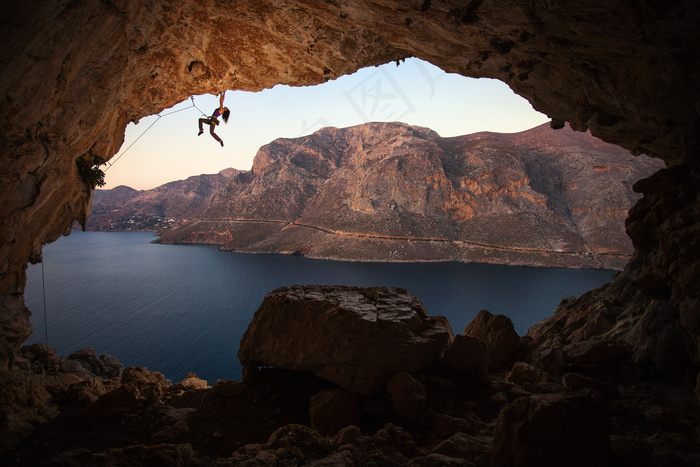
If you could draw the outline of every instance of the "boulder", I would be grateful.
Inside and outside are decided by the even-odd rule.
[[[362,403],[359,396],[355,394],[338,388],[321,391],[310,399],[310,415],[312,427],[324,436],[330,436],[335,435],[342,429],[351,426],[360,426],[362,418]]]
[[[440,365],[444,368],[477,375],[482,375],[488,373],[489,355],[487,345],[480,340],[474,337],[466,335],[456,335],[452,343],[445,353],[440,361]]]
[[[98,378],[90,378],[70,385],[66,392],[66,397],[70,402],[83,405],[88,405],[93,403],[108,391]]]
[[[29,359],[33,361],[39,359],[52,359],[56,357],[56,350],[43,343],[36,343],[31,345],[23,346],[21,349],[22,356]]]
[[[334,445],[338,448],[348,445],[352,445],[357,444],[362,437],[361,430],[356,426],[352,425],[346,427],[342,429],[335,435],[334,440]]]
[[[610,441],[610,410],[603,396],[594,391],[583,391],[578,393],[566,394],[544,394],[518,398],[502,410],[497,419],[492,442],[492,466],[581,466],[606,465],[611,456]]]
[[[196,374],[190,371],[183,380],[179,382],[172,385],[169,389],[173,391],[182,391],[204,389],[210,388],[206,380],[202,380]]]
[[[430,429],[441,439],[446,439],[458,432],[472,435],[481,434],[485,431],[490,431],[486,424],[482,421],[474,414],[465,414],[465,418],[459,418],[447,414],[434,412],[429,409],[421,418],[421,424]]]
[[[491,455],[491,438],[483,436],[473,436],[459,432],[453,435],[449,438],[439,443],[432,449],[431,453],[440,454],[455,458],[470,459],[482,458],[483,459],[489,459]]]
[[[103,354],[98,357],[94,349],[88,348],[84,348],[69,354],[68,359],[85,363],[91,374],[101,377],[110,378],[121,376],[123,370],[123,366],[116,357]]]
[[[66,358],[61,358],[56,360],[60,363],[58,368],[60,372],[65,373],[74,374],[84,378],[88,378],[94,376],[88,363],[82,360],[78,360]]]
[[[543,345],[538,347],[532,352],[528,356],[526,360],[534,366],[548,372],[556,373],[562,370],[566,363],[566,355],[563,350],[559,347],[551,345]]]
[[[505,381],[521,386],[526,384],[536,385],[544,383],[548,380],[548,376],[540,370],[524,362],[516,362],[507,376]]]
[[[278,289],[267,295],[242,338],[238,356],[244,367],[271,366],[280,369],[312,372],[317,376],[328,380],[347,390],[365,395],[371,395],[380,389],[392,375],[401,372],[415,373],[438,361],[453,338],[451,327],[444,317],[429,317],[421,301],[404,289],[383,287],[363,288],[339,286],[292,286]]]
[[[579,364],[584,364],[599,363],[617,359],[625,355],[627,350],[623,344],[616,342],[600,339],[592,339],[590,340],[575,343],[565,346],[563,350],[567,357],[572,361]]]
[[[477,315],[466,327],[463,334],[477,339],[485,343],[487,347],[489,356],[489,369],[503,369],[512,363],[520,348],[520,338],[516,332],[510,319],[503,315],[494,315],[486,310],[481,310]]]
[[[154,403],[160,399],[167,384],[162,374],[137,367],[130,367],[124,370],[121,380],[121,385],[113,390],[102,395],[87,409],[86,416],[93,421],[120,415]]]
[[[425,411],[427,399],[425,386],[406,372],[402,372],[395,375],[387,382],[386,387],[387,391],[391,396],[393,405],[399,415],[406,421],[414,421]]]
[[[620,397],[620,393],[617,387],[612,384],[597,380],[575,373],[569,373],[563,374],[562,382],[568,391],[577,391],[583,389],[591,389],[599,392],[611,399],[616,399]]]
[[[320,454],[329,454],[333,452],[333,445],[331,439],[324,437],[315,430],[305,426],[297,424],[290,424],[279,428],[270,435],[266,444],[260,447],[280,454],[293,449],[298,452],[310,450]]]
[[[239,396],[244,393],[244,384],[240,382],[231,380],[224,379],[222,380],[218,380],[213,387],[214,391],[219,397],[226,398],[230,398],[234,397]]]

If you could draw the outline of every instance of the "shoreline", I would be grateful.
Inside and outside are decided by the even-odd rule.
[[[313,260],[352,263],[407,263],[439,263],[488,264],[504,266],[568,269],[583,270],[583,269],[596,270],[623,271],[632,256],[618,253],[599,253],[586,257],[580,253],[563,251],[548,251],[555,256],[564,255],[570,258],[580,260],[582,264],[568,264],[559,257],[560,261],[549,261],[542,255],[543,261],[503,260],[493,257],[481,260],[477,259],[461,259],[456,257],[428,259],[389,259],[376,257],[372,258],[351,258],[343,256],[306,253],[299,254],[297,250],[277,250],[273,251],[253,250],[243,250],[232,248],[226,248],[226,244],[203,241],[187,241],[181,242],[161,241],[162,235],[158,234],[163,230],[86,230],[92,233],[108,232],[113,233],[140,232],[152,232],[157,238],[150,243],[169,245],[206,245],[217,246],[219,250],[236,254],[257,255],[267,255],[302,256]],[[601,257],[613,261],[618,260],[625,263],[619,266],[602,264],[597,260]],[[534,253],[534,249],[522,247],[513,247],[512,251]],[[394,242],[402,242],[407,245],[413,240],[404,240],[379,238],[379,240],[386,240]],[[501,251],[506,247],[492,246],[491,247]],[[453,241],[460,243],[471,243],[460,241]],[[442,242],[453,242],[448,240],[442,240]]]

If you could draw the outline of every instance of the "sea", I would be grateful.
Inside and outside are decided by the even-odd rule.
[[[428,263],[382,263],[326,261],[297,256],[236,254],[206,245],[166,245],[150,243],[157,237],[151,232],[74,232],[43,248],[43,264],[28,265],[25,301],[32,314],[33,333],[25,343],[46,342],[62,357],[85,347],[117,357],[124,366],[141,366],[159,372],[173,382],[181,381],[190,371],[213,384],[219,379],[241,380],[241,367],[237,355],[240,339],[266,294],[279,287],[291,285],[311,285],[395,286],[405,288],[424,303],[429,314],[446,316],[456,335],[483,309],[510,317],[519,335],[524,335],[530,326],[552,315],[557,305],[564,298],[579,295],[611,280],[615,271],[521,267],[450,262]]]

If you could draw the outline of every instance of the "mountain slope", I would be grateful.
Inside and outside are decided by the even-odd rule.
[[[344,129],[326,128],[304,138],[277,140],[261,148],[250,172],[239,174],[213,199],[198,221],[162,234],[161,242],[203,242],[226,243],[225,248],[245,252],[303,251],[315,257],[352,260],[434,260],[489,261],[516,264],[542,264],[575,267],[619,267],[633,250],[624,230],[625,213],[637,198],[630,185],[663,167],[659,162],[643,157],[633,157],[626,151],[570,129],[552,130],[547,124],[518,134],[481,133],[444,139],[432,130],[399,123],[372,123]]]
[[[185,180],[171,182],[153,189],[140,191],[124,186],[119,186],[109,190],[95,190],[91,214],[85,230],[98,231],[123,230],[157,230],[167,225],[192,218],[200,214],[207,206],[212,196],[224,187],[235,176],[241,172],[230,167],[216,174],[206,174],[190,177]]]

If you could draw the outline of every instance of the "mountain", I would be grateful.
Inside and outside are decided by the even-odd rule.
[[[546,124],[517,134],[482,133],[446,138],[429,129],[398,123],[371,123],[343,129],[325,128],[309,136],[293,139],[278,139],[258,150],[251,171],[238,173],[223,190],[215,194],[199,219],[161,234],[161,243],[217,243],[227,249],[249,253],[300,252],[316,258],[362,261],[420,261],[447,260],[576,267],[621,268],[634,250],[623,226],[627,211],[638,198],[630,185],[663,167],[661,162],[645,157],[634,157],[625,150],[568,128],[553,130]]]
[[[137,190],[124,186],[120,186],[107,190],[95,190],[90,217],[85,230],[96,231],[148,230],[159,230],[163,228],[197,216],[206,208],[212,196],[227,185],[241,171],[230,168],[223,170],[217,174],[206,174],[190,177],[185,180],[171,182],[150,190]]]

